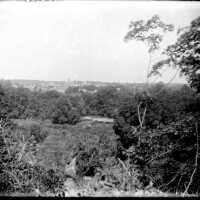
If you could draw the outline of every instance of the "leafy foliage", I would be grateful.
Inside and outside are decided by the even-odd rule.
[[[145,93],[141,93],[124,98],[124,100],[119,109],[118,115],[115,120],[113,127],[115,133],[118,137],[117,157],[125,162],[130,161],[132,168],[139,170],[139,175],[137,178],[143,186],[152,182],[154,186],[165,191],[177,192],[175,191],[183,192],[185,191],[185,187],[189,182],[194,169],[195,157],[197,154],[197,136],[199,128],[199,96],[196,94],[186,85],[177,90],[173,90],[161,84],[149,87],[151,97],[145,96]],[[143,128],[140,127],[139,119],[137,110],[139,102],[142,102],[144,107],[148,108],[147,110]],[[195,173],[192,184],[189,188],[189,192],[199,192],[198,181],[198,173]]]
[[[93,147],[88,150],[84,150],[79,152],[77,156],[76,165],[76,170],[77,174],[79,177],[83,177],[85,175],[90,176],[94,176],[96,172],[96,169],[101,166],[100,162],[97,148]]]
[[[133,136],[135,140],[131,140],[127,137],[126,142],[129,139],[129,146],[123,146],[119,148],[119,152],[118,157],[125,160],[129,159],[133,165],[140,171],[141,179],[144,185],[144,180],[148,179],[147,185],[151,179],[155,186],[165,190],[170,190],[174,192],[177,190],[184,192],[185,189],[184,184],[188,183],[191,175],[194,168],[194,162],[196,154],[196,145],[197,141],[196,137],[195,123],[197,123],[195,118],[189,116],[174,122],[172,122],[165,126],[155,129],[146,129],[137,131]],[[195,192],[199,191],[198,182],[198,174],[195,174],[195,180],[190,188],[190,192]],[[182,182],[178,184],[180,178],[182,178]],[[170,182],[175,178],[174,182]],[[124,142],[122,139],[120,142]]]
[[[52,121],[53,123],[64,124],[64,123],[75,124],[79,121],[80,117],[80,116],[76,108],[73,108],[71,102],[67,99],[69,98],[64,97],[60,97],[56,102],[53,115],[52,116]]]
[[[55,192],[55,188],[62,188],[64,180],[64,174],[53,169],[48,169],[35,164],[35,163],[30,160],[26,159],[29,158],[31,153],[34,158],[36,155],[38,146],[34,144],[34,140],[31,140],[31,136],[28,140],[24,140],[24,137],[16,130],[16,126],[13,130],[12,126],[7,127],[1,124],[6,122],[1,122],[0,139],[1,144],[0,149],[0,154],[1,158],[0,165],[0,173],[1,181],[0,193],[8,195],[9,194],[15,192],[29,193],[34,191],[35,189],[39,189],[43,192],[50,191]]]
[[[33,136],[36,142],[38,143],[42,143],[48,135],[49,133],[47,132],[49,131],[43,128],[39,125],[33,124],[32,126],[31,124],[30,131],[30,136]]]
[[[197,93],[199,93],[200,91],[200,63],[199,59],[200,51],[200,29],[199,31],[200,23],[200,17],[198,17],[191,22],[190,26],[183,28],[182,29],[178,31],[179,36],[177,41],[175,44],[169,45],[165,51],[163,53],[168,57],[164,60],[162,60],[155,64],[152,69],[151,74],[158,74],[161,68],[162,68],[166,65],[173,67],[178,69],[182,75],[186,76],[187,79],[189,83],[192,88],[196,89]]]
[[[158,31],[158,29],[163,32],[172,31],[173,31],[174,28],[173,25],[169,24],[165,24],[165,23],[161,21],[158,15],[154,15],[153,17],[145,22],[144,20],[132,21],[130,22],[129,29],[130,29],[124,39],[126,41],[134,39],[140,41],[145,42],[148,46],[149,47],[148,52],[151,53],[158,49],[159,47],[159,45],[162,40],[163,36],[157,32],[155,32],[156,31]],[[152,30],[154,30],[154,31],[153,33]]]

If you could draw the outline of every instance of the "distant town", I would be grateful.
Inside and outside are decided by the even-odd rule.
[[[95,91],[95,88],[111,85],[109,86],[118,86],[125,85],[129,86],[133,85],[139,87],[143,87],[144,85],[143,83],[139,83],[135,84],[131,83],[114,83],[110,82],[90,81],[80,81],[72,80],[74,81],[69,80],[65,81],[52,81],[34,80],[14,79],[7,80],[5,79],[1,79],[0,82],[3,85],[9,85],[13,87],[22,87],[27,88],[33,91],[44,91],[55,90],[61,92],[65,92],[66,89],[70,87],[88,88],[86,89],[89,91]]]
[[[15,79],[8,79],[10,80],[5,79],[1,79],[0,82],[1,85],[9,86],[18,88],[21,87],[30,89],[32,91],[48,91],[55,90],[63,93],[67,90],[65,89],[73,88],[77,88],[80,93],[80,91],[84,92],[95,93],[99,87],[112,86],[116,87],[119,91],[120,90],[125,87],[134,90],[143,90],[145,85],[145,83],[130,83],[110,82],[90,81],[80,81],[74,80],[72,81],[68,79],[67,81],[51,81],[35,80]],[[172,83],[174,84],[169,84],[178,87],[182,86],[184,84],[178,83]]]

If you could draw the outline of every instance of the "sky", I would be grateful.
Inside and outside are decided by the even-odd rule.
[[[34,2],[13,2],[5,1],[0,3],[0,79],[24,79],[56,81],[79,80],[84,81],[121,82],[135,82],[140,83],[146,80],[146,72],[148,60],[147,48],[140,42],[132,41],[125,43],[123,39],[128,30],[128,26],[131,20],[150,19],[153,15],[158,14],[163,21],[167,23],[172,23],[177,28],[189,25],[192,20],[199,16],[200,10],[200,2],[155,2],[149,1],[145,2],[117,1],[82,1]],[[162,58],[160,55],[162,49],[176,41],[176,32],[172,32],[166,34],[159,51],[153,55],[153,63]],[[168,82],[174,75],[174,71],[168,70],[164,72],[162,77],[156,81]],[[173,82],[185,82],[184,77],[175,76]]]

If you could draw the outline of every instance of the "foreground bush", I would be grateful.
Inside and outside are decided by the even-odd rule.
[[[0,165],[0,194],[8,195],[14,192],[29,193],[35,191],[35,189],[39,189],[42,192],[51,191],[49,192],[54,192],[58,189],[62,188],[64,181],[64,174],[60,171],[53,169],[48,169],[41,166],[37,165],[37,161],[36,163],[26,159],[28,156],[30,159],[30,153],[34,156],[37,151],[37,146],[33,146],[33,141],[24,140],[24,136],[18,137],[20,136],[8,127],[6,128],[1,122],[0,133],[0,158],[1,156]],[[33,131],[38,130],[34,128]]]
[[[199,166],[195,163],[198,156],[197,148],[199,144],[198,137],[198,131],[200,127],[200,123],[199,118],[196,118],[190,115],[188,115],[180,118],[180,119],[165,126],[160,127],[156,129],[139,129],[130,137],[126,136],[124,140],[119,140],[119,147],[121,143],[121,147],[117,149],[119,150],[118,157],[125,160],[129,159],[133,166],[136,166],[140,171],[141,176],[140,179],[144,185],[148,185],[151,180],[156,187],[166,191],[177,192],[175,191],[183,192],[186,190],[186,186],[190,184],[187,192],[192,193],[199,192],[200,188],[199,185]],[[129,143],[128,147],[124,144]],[[131,128],[129,133],[131,136]],[[194,171],[195,169],[195,174],[192,176]],[[191,182],[191,175],[193,180]]]
[[[77,176],[81,177],[86,176],[94,176],[97,171],[97,168],[101,168],[102,167],[100,163],[99,154],[97,148],[94,147],[88,150],[83,150],[78,152],[76,159],[76,170]]]

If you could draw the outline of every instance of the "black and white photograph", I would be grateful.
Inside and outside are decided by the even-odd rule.
[[[0,2],[0,197],[198,197],[200,193],[200,57],[200,1],[107,0],[5,0]]]

